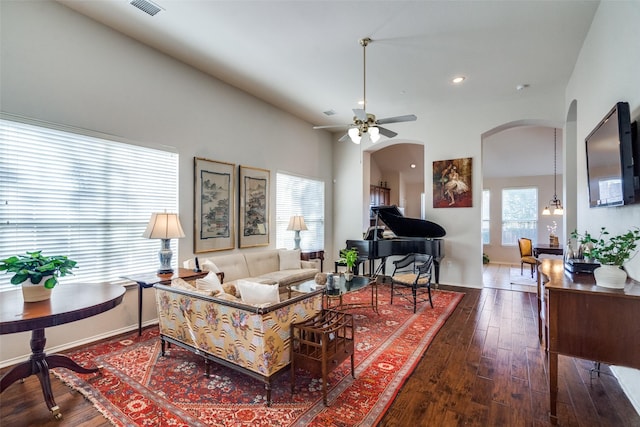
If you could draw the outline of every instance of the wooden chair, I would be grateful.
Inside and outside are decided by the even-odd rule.
[[[401,259],[393,262],[394,266],[394,270],[391,279],[391,297],[390,304],[393,304],[393,300],[394,294],[408,299],[404,292],[396,291],[396,286],[411,288],[411,293],[413,305],[413,312],[416,313],[417,304],[418,300],[423,301],[429,301],[432,309],[433,307],[431,292],[431,272],[433,264],[433,256],[424,254],[409,254]],[[426,292],[428,295],[428,299],[423,298],[419,299],[418,296]]]
[[[521,260],[521,276],[523,273],[523,265],[528,263],[531,267],[531,277],[533,278],[534,271],[537,267],[538,261],[533,255],[532,241],[527,238],[519,238],[518,241],[519,248]]]

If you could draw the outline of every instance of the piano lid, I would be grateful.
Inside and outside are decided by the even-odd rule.
[[[440,225],[430,221],[414,218],[404,217],[396,206],[375,206],[370,209],[399,237],[428,238],[440,238],[446,235],[445,229]]]

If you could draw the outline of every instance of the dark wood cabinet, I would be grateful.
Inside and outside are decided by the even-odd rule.
[[[382,186],[370,185],[370,207],[377,206],[387,206],[391,204],[390,195],[390,189]]]
[[[370,205],[373,206],[390,205],[390,189],[385,187],[370,185]]]

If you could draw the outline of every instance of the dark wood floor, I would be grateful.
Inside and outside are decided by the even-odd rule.
[[[442,286],[441,288],[465,292],[464,298],[434,340],[413,374],[407,381],[379,425],[386,426],[548,426],[549,403],[545,353],[538,343],[535,312],[536,298],[534,293],[495,288],[473,289]],[[640,418],[605,365],[604,372],[599,378],[590,379],[591,362],[560,356],[559,409],[560,424],[564,426],[640,426]],[[16,383],[0,395],[0,426],[103,426],[110,425],[83,396],[52,378],[55,398],[63,413],[63,419],[59,422],[52,419],[44,403],[37,378],[31,376],[22,383]]]

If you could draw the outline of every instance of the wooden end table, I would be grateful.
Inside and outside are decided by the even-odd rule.
[[[192,280],[205,277],[208,273],[208,271],[196,271],[184,268],[179,268],[178,270],[168,274],[159,274],[154,272],[150,273],[145,273],[138,275],[123,276],[122,278],[136,282],[138,286],[138,334],[140,337],[142,330],[142,301],[143,289],[152,287],[156,284],[168,284],[172,279],[179,278],[186,280]]]

